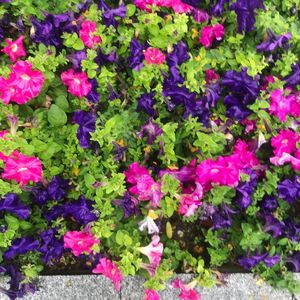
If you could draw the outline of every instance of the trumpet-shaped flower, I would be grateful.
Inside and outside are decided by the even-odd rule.
[[[118,266],[108,259],[107,258],[103,258],[101,259],[100,259],[98,264],[97,264],[96,268],[92,270],[92,272],[98,274],[102,274],[108,278],[112,281],[117,291],[120,291],[121,288],[122,274],[119,269]]]
[[[209,48],[212,44],[214,40],[218,40],[218,41],[222,40],[222,39],[224,35],[224,28],[222,24],[215,24],[217,25],[209,26],[204,26],[202,30],[201,35],[199,39],[199,41],[205,48]]]
[[[88,47],[89,48],[93,48],[95,44],[96,45],[100,44],[102,41],[100,36],[95,35],[96,29],[96,22],[92,22],[89,20],[85,20],[81,25],[81,29],[79,32],[80,39],[83,41],[84,45]]]
[[[144,55],[145,59],[148,64],[157,64],[157,65],[165,63],[166,57],[160,50],[156,48],[150,48],[152,47],[148,48],[144,51]]]
[[[140,231],[144,231],[146,229],[148,230],[148,234],[157,234],[159,233],[159,229],[155,223],[154,221],[157,217],[153,210],[150,210],[148,214],[143,220],[138,223],[139,229]]]
[[[26,52],[23,45],[24,36],[22,34],[17,40],[13,41],[10,39],[6,39],[7,46],[2,49],[1,51],[7,54],[10,58],[12,62],[14,62],[19,58],[26,55]]]
[[[183,300],[200,300],[201,298],[201,297],[194,289],[195,284],[196,283],[192,282],[189,284],[185,284],[182,280],[178,279],[176,279],[172,282],[172,286],[177,289],[180,289],[181,293],[180,292],[179,298]]]

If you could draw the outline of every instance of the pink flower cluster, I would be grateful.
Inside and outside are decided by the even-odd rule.
[[[147,201],[147,200],[151,201],[152,206],[157,208],[163,195],[161,191],[161,187],[160,183],[155,182],[155,181],[149,173],[149,171],[143,166],[139,166],[138,162],[133,162],[130,166],[128,170],[124,172],[127,182],[133,185],[129,190],[132,194],[138,195],[138,200],[143,201]]]
[[[213,70],[215,69],[209,69],[205,71],[205,79],[207,84],[210,84],[219,80],[219,75]]]
[[[144,300],[160,300],[160,298],[157,292],[151,289],[149,289],[145,291],[145,295]]]
[[[81,28],[79,32],[80,39],[83,41],[84,45],[88,47],[88,48],[92,48],[96,45],[100,44],[102,41],[100,36],[95,35],[96,29],[96,22],[91,22],[90,20],[86,20],[81,24]]]
[[[164,7],[171,8],[177,13],[187,13],[192,11],[193,7],[189,5],[184,3],[180,0],[135,0],[135,5],[139,8],[146,11],[151,12],[151,6]]]
[[[69,231],[71,232],[67,232],[64,236],[64,248],[68,248],[72,250],[72,253],[76,256],[78,256],[83,253],[88,253],[89,255],[92,251],[91,247],[92,248],[95,245],[99,244],[100,241],[97,239],[95,239],[94,235],[89,232]]]
[[[181,293],[180,292],[179,298],[183,300],[200,300],[201,298],[201,297],[193,288],[194,284],[195,285],[193,281],[190,285],[185,284],[182,280],[178,279],[176,279],[172,282],[172,286],[177,289],[180,289]]]
[[[165,62],[166,58],[164,54],[158,49],[157,48],[153,48],[149,47],[144,52],[145,59],[148,64],[158,64],[156,65],[162,64]]]
[[[4,156],[2,152],[0,159],[4,161],[5,165],[4,170],[2,174],[2,178],[9,180],[14,180],[19,183],[23,186],[27,184],[31,181],[36,183],[40,181],[42,177],[42,166],[41,162],[38,158],[34,157],[30,157],[26,156],[16,150],[8,156]]]
[[[163,251],[163,245],[160,241],[160,239],[158,235],[154,235],[150,244],[144,247],[140,247],[139,250],[140,252],[148,257],[150,263],[149,264],[141,263],[141,267],[146,269],[149,273],[151,277],[155,274],[157,268],[159,267]]]
[[[11,101],[19,104],[24,104],[39,94],[42,88],[45,79],[43,75],[40,71],[32,69],[32,63],[25,61],[18,61],[15,65],[11,66],[11,72],[7,80],[6,78],[0,77],[0,98],[4,104],[8,105]]]
[[[76,72],[73,68],[61,73],[61,79],[64,85],[68,86],[68,90],[71,94],[80,98],[81,98],[88,95],[92,88],[91,84],[88,80],[86,73],[82,72]]]
[[[292,94],[290,89],[286,89],[284,92],[280,89],[276,89],[270,93],[270,106],[269,110],[271,114],[277,117],[280,121],[285,122],[288,115],[295,117],[299,117],[300,115],[300,99],[293,94]],[[284,93],[288,93],[285,96]]]
[[[297,149],[297,144],[300,140],[300,135],[292,130],[281,130],[279,134],[271,139],[271,144],[274,149],[275,156],[270,158],[271,163],[277,166],[281,166],[287,163],[291,163],[292,168],[296,171],[300,171],[300,148]]]
[[[239,140],[234,147],[234,154],[225,157],[219,156],[217,160],[209,159],[202,161],[198,166],[196,171],[198,179],[205,191],[211,190],[212,184],[216,184],[225,186],[236,187],[239,182],[240,173],[247,168],[251,168],[259,164],[259,162],[254,153],[248,150],[248,146],[245,141]]]
[[[108,259],[106,258],[101,258],[95,269],[92,270],[93,273],[98,274],[102,274],[108,278],[112,281],[117,291],[120,291],[122,279],[123,279],[122,274],[119,269],[118,266]]]
[[[10,39],[6,39],[7,46],[2,49],[1,51],[7,54],[10,58],[12,62],[15,62],[19,58],[26,55],[26,53],[25,49],[23,45],[24,36],[22,34],[17,40],[13,41]]]
[[[224,35],[224,28],[222,24],[215,24],[217,25],[205,26],[203,27],[199,41],[205,48],[209,48],[212,44],[214,40],[218,40],[218,41],[222,40],[222,39]]]

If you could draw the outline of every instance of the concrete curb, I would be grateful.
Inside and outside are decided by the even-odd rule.
[[[143,279],[139,277],[128,277],[123,280],[121,292],[117,293],[114,289],[113,284],[106,278],[100,275],[86,275],[82,276],[40,276],[39,281],[39,290],[35,294],[26,296],[24,300],[121,300],[143,300],[144,296]],[[203,300],[292,300],[292,296],[288,292],[280,290],[275,290],[268,285],[257,280],[250,274],[231,274],[225,276],[226,285],[209,289],[199,289]],[[178,299],[178,291],[172,288],[170,282],[168,282],[166,289],[159,292],[161,300],[173,300]],[[187,282],[191,281],[192,275],[178,275],[178,277]],[[7,300],[8,298],[4,295],[0,294],[0,300]],[[6,281],[1,277],[0,283],[2,287]],[[300,275],[296,274],[297,277],[300,281]]]

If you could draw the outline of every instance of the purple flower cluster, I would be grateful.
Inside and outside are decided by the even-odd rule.
[[[277,49],[278,48],[284,48],[286,51],[289,47],[288,42],[292,37],[291,33],[289,33],[282,35],[276,35],[271,31],[273,30],[268,30],[266,39],[259,45],[257,47],[257,51],[260,52],[271,52]]]
[[[276,264],[280,262],[280,255],[278,254],[271,256],[267,253],[261,254],[258,253],[254,255],[241,258],[238,259],[239,264],[244,268],[249,271],[261,262],[264,262],[267,267],[271,267]]]
[[[103,10],[103,13],[102,18],[107,27],[112,26],[116,28],[118,25],[118,21],[117,23],[116,17],[123,18],[127,17],[126,16],[126,12],[127,12],[126,6],[123,1],[122,1],[120,6],[116,8],[112,9],[108,7],[104,0],[100,0],[100,4],[99,2],[98,7],[101,10]]]
[[[3,212],[7,212],[13,214],[17,216],[21,219],[28,219],[30,215],[30,208],[24,205],[20,200],[17,194],[9,193],[7,194],[6,194],[4,198],[0,200],[0,213]]]

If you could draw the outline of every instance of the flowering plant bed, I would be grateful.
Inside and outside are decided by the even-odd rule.
[[[140,274],[147,277],[145,299],[159,299],[159,291],[176,272],[195,273],[195,278],[190,284],[174,279],[173,287],[180,289],[180,299],[201,299],[194,289],[196,284],[207,287],[223,283],[218,270],[250,270],[275,287],[288,289],[292,294],[300,288],[291,271],[300,271],[300,223],[299,210],[300,188],[300,136],[299,132],[300,100],[299,86],[300,78],[299,52],[300,48],[299,0],[177,0],[91,1],[0,0],[0,64],[0,274],[11,276],[9,289],[0,288],[12,300],[34,290],[38,273],[93,273],[106,275],[120,291],[123,276]]]

